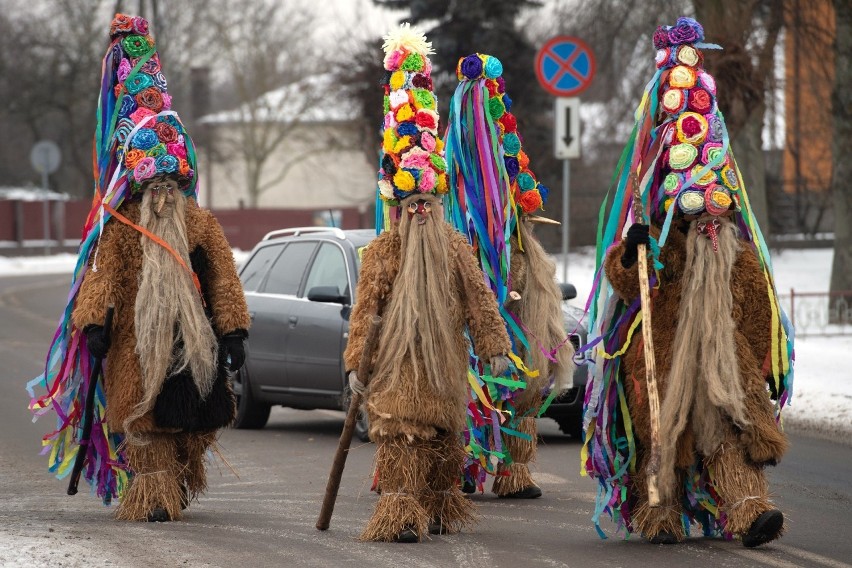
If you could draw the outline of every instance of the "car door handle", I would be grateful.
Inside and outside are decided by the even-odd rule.
[[[296,316],[290,316],[288,320],[291,326],[295,326],[296,325],[298,321],[298,317]]]

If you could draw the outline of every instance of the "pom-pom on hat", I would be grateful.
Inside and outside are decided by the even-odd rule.
[[[101,94],[99,104],[99,126],[95,141],[98,158],[98,173],[100,193],[106,194],[115,183],[126,185],[132,195],[138,193],[146,180],[155,176],[170,175],[176,178],[182,191],[188,196],[194,195],[197,187],[195,154],[192,142],[177,114],[172,109],[172,100],[167,91],[167,82],[162,70],[154,39],[150,34],[147,19],[117,13],[110,26],[111,43],[104,60]]]
[[[436,98],[432,89],[432,65],[428,56],[433,53],[431,44],[421,32],[406,23],[386,35],[383,42],[385,76],[383,81],[385,114],[382,129],[382,153],[378,185],[379,197],[385,206],[394,206],[407,197],[419,194],[442,195],[448,191],[444,145],[438,133],[439,123]]]

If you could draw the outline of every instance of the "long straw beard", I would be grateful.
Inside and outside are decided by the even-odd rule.
[[[555,265],[524,222],[520,222],[521,245],[527,258],[529,268],[525,288],[521,293],[519,316],[524,325],[531,331],[534,337],[528,338],[533,368],[538,369],[544,374],[547,369],[551,369],[554,381],[554,389],[559,392],[570,387],[573,380],[573,364],[574,348],[570,341],[564,341],[553,355],[557,362],[553,364],[542,350],[552,351],[557,345],[547,343],[565,337],[561,306],[561,293],[554,280]]]
[[[143,255],[142,271],[135,306],[136,353],[139,357],[143,383],[143,397],[124,424],[126,431],[130,424],[150,410],[167,377],[189,368],[196,387],[203,398],[211,391],[216,372],[218,347],[216,337],[201,305],[200,298],[189,273],[182,267],[165,247],[142,235],[141,244]],[[164,241],[190,266],[185,218],[186,197],[176,191],[174,204],[165,204],[166,208],[173,207],[174,211],[162,211],[160,217],[153,212],[152,192],[145,192],[142,203],[140,225]]]
[[[403,212],[398,228],[401,238],[401,267],[393,286],[393,294],[384,314],[379,353],[376,366],[377,371],[388,378],[388,385],[391,389],[397,381],[406,380],[402,373],[402,366],[407,361],[411,362],[417,386],[424,371],[428,381],[435,393],[444,393],[449,385],[455,384],[451,378],[466,366],[466,360],[458,355],[456,345],[461,339],[452,332],[453,311],[457,309],[457,299],[450,293],[451,271],[449,262],[447,237],[438,221],[430,214],[422,226]]]
[[[748,424],[735,341],[736,325],[732,317],[733,303],[731,288],[731,274],[740,246],[737,227],[728,220],[722,217],[718,237],[718,251],[714,251],[712,240],[697,233],[695,220],[690,227],[686,243],[687,252],[678,325],[674,340],[672,366],[667,381],[666,394],[661,406],[660,428],[663,436],[660,477],[660,489],[664,492],[673,490],[676,443],[690,416],[698,451],[705,456],[711,455],[724,439],[727,419],[742,427]]]

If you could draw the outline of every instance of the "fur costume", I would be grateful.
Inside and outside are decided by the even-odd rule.
[[[619,163],[615,192],[603,202],[597,253],[597,276],[589,300],[589,376],[584,403],[584,472],[598,480],[598,500],[593,519],[600,535],[599,517],[606,511],[626,532],[638,532],[657,544],[683,541],[693,523],[701,524],[705,535],[736,535],[746,547],[758,546],[782,535],[784,515],[771,504],[763,467],[779,462],[789,443],[779,429],[781,413],[792,391],[793,331],[779,303],[774,285],[768,248],[756,222],[717,101],[715,79],[704,69],[702,49],[720,49],[704,42],[704,28],[694,19],[681,17],[674,26],[660,26],[653,36],[656,70],[636,110],[636,124]],[[650,318],[659,405],[659,463],[653,462],[662,506],[650,508],[647,488],[651,449],[651,419],[642,330]],[[641,245],[647,245],[650,313],[645,315],[640,297],[637,256]]]
[[[418,535],[423,535],[430,520],[438,519],[451,531],[456,531],[472,521],[472,505],[462,495],[458,487],[458,475],[465,456],[457,433],[463,429],[465,416],[467,343],[464,334],[465,325],[469,325],[480,356],[486,359],[509,352],[508,339],[493,296],[487,288],[466,240],[440,219],[435,219],[449,246],[449,288],[441,292],[449,307],[450,321],[443,322],[456,338],[451,344],[438,346],[448,358],[461,362],[445,376],[434,376],[434,370],[423,367],[421,353],[408,353],[401,365],[401,376],[392,376],[389,368],[378,366],[382,352],[395,339],[396,331],[387,321],[383,326],[377,350],[373,354],[373,372],[367,392],[366,407],[370,422],[370,437],[379,444],[376,457],[381,491],[379,502],[370,522],[361,535],[361,539],[389,541],[405,527],[414,526]],[[346,369],[358,368],[371,313],[383,314],[397,291],[402,256],[400,235],[396,229],[382,234],[367,247],[363,257],[355,306],[351,315],[349,340],[345,355]],[[440,381],[442,390],[436,390],[432,380]],[[429,310],[429,305],[421,305],[416,310]]]
[[[212,392],[203,400],[191,381],[187,383],[181,374],[166,378],[156,404],[132,425],[133,433],[144,433],[142,448],[128,440],[127,446],[129,466],[136,476],[127,495],[123,498],[117,516],[126,520],[144,520],[149,511],[146,501],[152,499],[150,491],[141,487],[151,484],[172,519],[180,518],[180,500],[174,500],[181,482],[188,482],[193,498],[206,486],[203,457],[215,437],[210,433],[231,423],[235,412],[234,397],[226,378],[224,351],[220,346],[218,369]],[[99,247],[97,272],[91,271],[84,281],[73,314],[74,324],[81,329],[93,324],[102,325],[106,304],[113,303],[116,309],[111,347],[105,363],[104,386],[106,397],[106,422],[114,432],[125,433],[125,421],[143,397],[141,362],[136,353],[136,333],[134,327],[134,310],[142,264],[141,240],[147,238],[128,225],[113,220],[106,225]],[[210,212],[200,209],[191,198],[187,202],[186,219],[191,265],[199,278],[207,313],[217,337],[249,329],[250,320],[230,248],[218,223]],[[140,202],[127,202],[118,211],[136,224],[140,214]],[[178,437],[174,432],[187,432]]]
[[[94,141],[95,196],[85,224],[67,303],[46,359],[45,373],[28,384],[34,414],[57,413],[57,428],[43,439],[51,471],[61,478],[71,473],[71,464],[84,457],[82,475],[106,505],[119,498],[118,518],[130,520],[178,520],[181,510],[206,487],[204,455],[215,443],[217,430],[233,421],[236,403],[224,371],[228,356],[234,368],[245,358],[242,346],[249,324],[247,308],[229,246],[215,217],[197,207],[197,165],[193,143],[171,104],[156,45],[145,19],[116,13],[110,27],[110,43],[105,54]],[[93,393],[92,435],[85,437],[83,409],[87,393]],[[115,307],[111,330],[103,330],[108,305]],[[104,361],[100,374],[93,373],[97,359]],[[45,394],[36,397],[35,387],[45,388]]]
[[[540,414],[546,393],[551,392],[557,395],[572,385],[574,367],[573,360],[574,348],[565,336],[561,305],[562,296],[555,279],[555,266],[522,217],[519,223],[519,232],[523,248],[519,244],[518,236],[511,237],[511,262],[510,279],[512,290],[521,295],[518,300],[509,300],[505,308],[525,325],[530,347],[520,346],[518,354],[528,368],[540,370],[539,375],[527,378],[527,386],[514,401],[517,415],[523,417],[518,424],[518,430],[530,437],[504,436],[504,443],[513,460],[511,464],[499,463],[492,489],[499,497],[521,491],[535,484],[530,473],[528,464],[535,460],[537,443],[537,426],[536,417]]]
[[[788,445],[775,420],[773,406],[766,393],[766,378],[762,368],[769,355],[771,311],[765,280],[757,259],[750,247],[740,245],[729,284],[733,300],[731,315],[736,327],[733,344],[726,356],[740,374],[745,408],[745,423],[738,425],[722,411],[718,419],[724,421],[719,438],[704,449],[695,440],[710,428],[706,425],[696,432],[697,409],[692,411],[693,428],[688,426],[672,443],[675,449],[674,463],[676,478],[682,481],[697,458],[703,461],[714,480],[714,488],[721,500],[721,508],[727,519],[724,530],[736,535],[743,535],[758,515],[772,508],[763,467],[780,461]],[[650,421],[641,328],[637,328],[623,361],[625,383],[637,445],[637,475],[632,482],[638,499],[634,505],[634,530],[651,537],[663,531],[676,535],[679,540],[684,538],[676,480],[660,472],[660,492],[668,497],[659,510],[647,506],[647,487],[644,473],[650,447]],[[665,418],[665,407],[673,403],[665,397],[671,380],[699,380],[703,375],[688,377],[670,376],[674,350],[681,324],[682,303],[692,301],[683,296],[684,271],[687,259],[687,236],[677,229],[671,233],[660,259],[665,267],[660,273],[660,282],[652,297],[654,350],[659,394]],[[609,251],[606,260],[606,274],[617,294],[626,302],[632,302],[639,294],[638,274],[635,265],[625,269],[620,260],[624,250],[624,243]],[[661,422],[661,437],[666,438],[671,426]],[[696,232],[694,220],[687,231]],[[655,227],[651,234],[660,234]],[[713,294],[712,288],[703,293]]]

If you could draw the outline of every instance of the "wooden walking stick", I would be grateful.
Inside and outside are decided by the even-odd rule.
[[[648,273],[646,244],[639,244],[637,249],[638,255],[638,270],[642,319],[644,354],[651,429],[651,455],[646,469],[649,506],[654,507],[660,506],[660,498],[657,480],[661,459],[660,440],[660,403],[656,377],[652,330],[652,319]],[[644,222],[644,213],[637,175],[632,174],[633,210],[634,222]]]
[[[331,519],[353,434],[358,412],[362,401],[362,395],[353,392],[344,425],[331,469],[321,510],[316,525],[317,530],[325,530],[329,528]],[[370,367],[382,320],[381,316],[373,315],[370,324],[357,371],[358,377],[366,387],[369,382]]]

